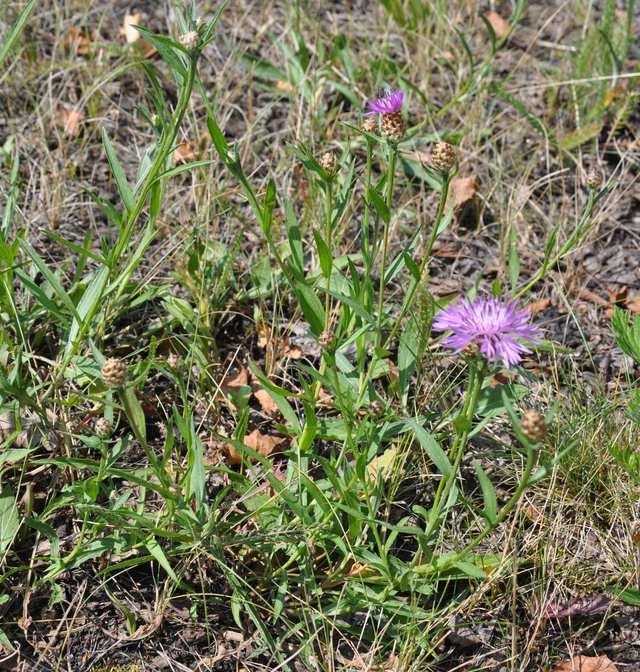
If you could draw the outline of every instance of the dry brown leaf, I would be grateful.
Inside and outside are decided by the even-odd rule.
[[[128,641],[138,641],[146,638],[152,635],[159,629],[163,622],[164,618],[162,614],[156,614],[152,622],[143,624],[136,629],[131,635],[125,638]]]
[[[273,400],[268,391],[263,388],[261,388],[254,391],[254,396],[258,402],[262,410],[266,413],[271,416],[277,415],[279,411],[277,404]]]
[[[480,219],[481,209],[481,200],[478,194],[478,189],[479,185],[476,177],[471,176],[469,177],[457,177],[452,180],[450,187],[449,198],[453,199],[454,207],[454,215],[457,222],[460,226],[469,229],[477,228]]]
[[[544,311],[551,305],[551,301],[548,297],[540,300],[529,303],[528,307],[531,315],[534,316]]]
[[[635,296],[628,299],[625,304],[626,308],[633,313],[640,314],[640,296]]]
[[[197,147],[195,142],[191,141],[180,143],[173,152],[173,160],[176,165],[184,164],[189,162],[195,160]]]
[[[609,302],[605,299],[599,295],[585,288],[579,288],[576,293],[578,298],[588,302],[596,304],[605,307],[609,307]]]
[[[225,392],[232,390],[236,390],[242,387],[249,385],[249,377],[247,369],[245,367],[241,367],[239,371],[235,377],[231,379],[228,379],[225,377],[221,384],[221,389]]]
[[[286,81],[280,80],[278,80],[275,85],[278,90],[289,93],[293,93],[295,91],[295,87],[293,85]]]
[[[606,655],[593,657],[580,655],[574,657],[570,660],[559,663],[553,668],[552,672],[619,672],[617,667],[613,663]]]
[[[91,49],[91,40],[89,35],[81,29],[75,26],[70,26],[63,40],[63,46],[70,51],[78,55],[87,55]]]
[[[269,455],[274,451],[276,447],[283,443],[286,440],[282,437],[276,437],[269,435],[262,434],[259,430],[255,429],[249,434],[245,436],[244,441],[246,445],[265,457]]]
[[[62,127],[65,135],[69,138],[74,138],[79,136],[81,124],[85,116],[83,111],[75,108],[68,108],[64,106],[59,106],[57,112],[57,124]]]
[[[123,25],[120,29],[120,34],[124,36],[127,43],[131,44],[139,40],[141,36],[140,32],[136,28],[140,23],[141,17],[141,13],[134,13],[132,14],[126,13],[123,21]]]
[[[488,11],[484,16],[492,27],[497,38],[500,39],[506,35],[510,31],[510,26],[508,22],[501,16],[497,12],[493,11]]]
[[[635,545],[640,547],[640,523],[635,523],[632,530],[631,535],[631,539],[632,541]]]

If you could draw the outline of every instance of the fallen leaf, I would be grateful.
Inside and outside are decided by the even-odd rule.
[[[280,80],[278,80],[275,85],[278,90],[289,93],[293,93],[295,91],[295,87],[293,85],[286,81]]]
[[[607,656],[599,656],[593,657],[580,655],[574,657],[570,660],[559,663],[553,668],[552,672],[618,672],[618,668],[613,663]]]
[[[164,619],[162,614],[157,614],[151,622],[143,624],[136,629],[131,635],[125,638],[126,641],[138,641],[147,638],[157,631],[163,623]]]
[[[481,212],[481,200],[477,192],[479,185],[475,176],[468,177],[457,177],[452,180],[449,193],[449,198],[453,200],[454,208],[454,216],[457,223],[461,226],[468,229],[476,229],[479,223]]]
[[[632,541],[635,545],[640,547],[640,523],[635,523],[632,529],[631,535],[631,539]]]
[[[369,479],[375,482],[380,475],[383,480],[387,480],[391,476],[395,462],[399,454],[399,448],[394,446],[386,450],[380,455],[373,458],[367,466],[367,474]]]
[[[626,308],[633,313],[640,314],[640,296],[635,296],[628,299],[625,304]]]
[[[65,135],[69,138],[74,138],[78,136],[80,132],[80,127],[85,115],[83,111],[75,108],[69,108],[65,106],[59,106],[57,113],[57,117],[58,125],[62,126]]]
[[[599,295],[585,288],[579,288],[576,293],[578,298],[604,307],[609,307],[609,302],[605,299]]]
[[[272,453],[276,447],[283,443],[286,440],[282,437],[276,437],[269,435],[262,434],[259,430],[256,429],[252,432],[244,437],[244,442],[246,445],[265,457]]]
[[[89,35],[81,29],[75,26],[70,26],[63,40],[63,46],[70,51],[78,55],[88,55],[91,49],[91,40]]]
[[[531,503],[526,503],[523,507],[523,511],[526,516],[531,522],[538,523],[542,523],[545,519],[544,513],[533,504]]]
[[[528,307],[531,315],[534,316],[544,311],[551,305],[551,301],[548,297],[540,300],[529,303]]]
[[[195,142],[191,141],[180,143],[173,152],[173,160],[176,165],[184,164],[189,162],[195,160],[197,147]]]
[[[497,12],[493,11],[488,11],[484,16],[491,26],[497,38],[500,39],[506,35],[510,31],[510,26],[508,22],[501,16]]]
[[[263,388],[255,390],[253,394],[260,406],[264,412],[271,416],[275,416],[279,411],[277,404],[273,400],[268,391]]]
[[[247,369],[245,367],[241,367],[237,375],[233,378],[229,380],[225,377],[221,384],[221,389],[225,392],[232,390],[237,390],[245,386],[249,386],[249,378]]]
[[[545,609],[544,613],[547,618],[554,618],[558,619],[567,618],[575,616],[588,616],[602,613],[607,611],[612,601],[610,596],[602,594],[597,594],[572,600],[563,603],[553,602],[548,603]]]
[[[124,35],[125,39],[128,44],[132,44],[140,39],[141,35],[139,31],[135,28],[140,24],[141,17],[141,13],[134,13],[132,14],[126,13],[123,21],[123,25],[120,29],[120,34]]]

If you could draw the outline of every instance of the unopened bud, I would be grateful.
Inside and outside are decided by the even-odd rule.
[[[546,435],[547,431],[547,427],[544,416],[536,411],[529,408],[523,415],[521,422],[521,429],[526,438],[535,443],[541,441]]]
[[[124,362],[117,358],[109,358],[104,363],[101,370],[102,377],[105,384],[109,387],[119,388],[125,383],[127,376],[127,368]]]
[[[603,180],[602,174],[596,170],[592,170],[587,174],[586,181],[587,187],[592,190],[597,190],[602,186]]]
[[[321,166],[327,173],[331,174],[335,172],[337,165],[335,154],[332,152],[325,152],[321,157],[319,162]]]
[[[438,142],[433,149],[431,161],[433,167],[442,172],[449,172],[456,162],[457,158],[457,154],[455,148],[451,145],[445,142]]]

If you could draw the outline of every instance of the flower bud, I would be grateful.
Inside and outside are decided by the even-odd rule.
[[[541,441],[547,435],[547,427],[544,416],[536,411],[529,408],[523,415],[521,422],[521,429],[526,438],[535,443]]]
[[[332,174],[335,172],[337,165],[335,154],[332,152],[325,152],[321,157],[319,162],[321,166],[327,173]]]
[[[189,50],[193,50],[197,46],[199,39],[199,34],[195,31],[190,31],[180,36],[179,41],[185,48]]]
[[[431,163],[434,168],[442,172],[449,172],[456,162],[457,158],[457,154],[455,148],[451,145],[445,142],[438,142],[435,146],[432,151]]]
[[[586,180],[586,184],[589,189],[593,190],[597,190],[602,186],[603,180],[602,174],[596,170],[591,170],[587,175]]]
[[[101,372],[104,383],[109,387],[115,388],[120,387],[125,383],[127,376],[127,369],[126,365],[121,359],[111,357],[105,361],[102,367]]]
[[[377,132],[378,128],[378,120],[374,117],[370,116],[366,117],[362,125],[362,131],[368,133],[373,134]]]
[[[105,417],[101,417],[96,420],[94,430],[97,437],[101,439],[107,439],[111,436],[112,432],[112,425]]]

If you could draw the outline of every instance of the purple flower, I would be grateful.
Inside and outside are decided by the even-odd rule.
[[[372,101],[368,101],[367,104],[369,111],[364,114],[369,115],[380,114],[384,115],[397,113],[401,110],[404,102],[404,92],[400,90],[392,90],[390,89],[385,92],[384,96]]]
[[[437,331],[452,331],[452,334],[443,339],[443,344],[459,352],[471,344],[476,344],[480,351],[489,362],[498,363],[501,359],[505,366],[509,367],[519,362],[523,353],[531,352],[519,341],[523,339],[535,343],[540,337],[540,330],[531,324],[529,311],[518,309],[516,301],[502,302],[492,297],[479,297],[472,301],[462,300],[448,306],[439,313],[433,323],[433,329]]]

